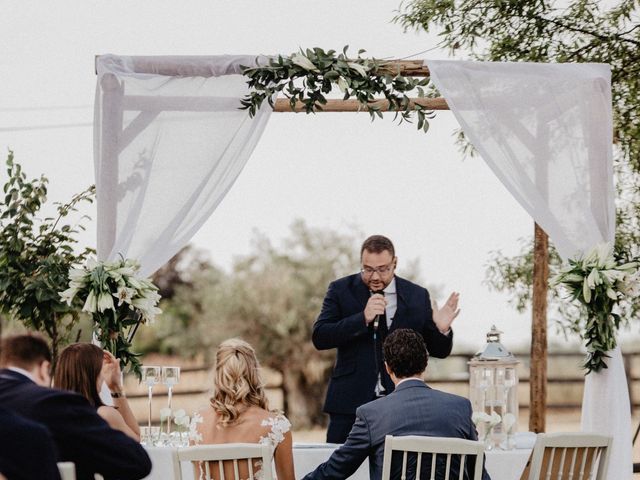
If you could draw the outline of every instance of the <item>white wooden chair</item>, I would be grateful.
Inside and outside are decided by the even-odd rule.
[[[254,480],[256,472],[261,468],[263,480],[273,480],[272,465],[272,450],[270,446],[266,445],[247,443],[234,443],[232,444],[202,445],[179,448],[176,455],[178,463],[176,470],[178,480],[183,477],[179,462],[195,462],[196,472],[200,469],[195,478],[203,478],[207,480],[228,480],[233,479],[238,480],[245,479]]]
[[[401,478],[404,480],[407,476],[408,453],[415,452],[416,456],[415,479],[426,478],[430,480],[449,480],[451,469],[452,457],[459,459],[459,471],[458,480],[463,480],[467,456],[476,456],[474,472],[467,472],[471,480],[481,480],[484,455],[484,444],[480,442],[455,438],[416,436],[400,436],[396,437],[388,435],[385,440],[382,480],[390,480],[392,455],[395,450],[403,452]],[[424,472],[421,477],[422,458],[423,454],[431,454],[430,462],[431,466],[430,472]],[[437,476],[436,463],[444,463],[437,456],[446,456],[445,476]]]
[[[612,438],[602,435],[579,433],[556,433],[552,434],[538,434],[531,457],[531,462],[528,475],[526,480],[605,480]]]
[[[62,480],[76,480],[76,476],[75,465],[73,462],[58,462],[57,464],[61,479]]]

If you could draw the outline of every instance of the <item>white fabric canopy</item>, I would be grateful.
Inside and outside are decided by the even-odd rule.
[[[473,62],[467,61],[426,61],[434,83],[444,97],[467,137],[507,189],[549,236],[564,259],[589,251],[599,243],[608,242],[613,243],[615,231],[615,213],[612,162],[612,115],[609,65],[600,64],[558,64]],[[630,406],[625,373],[620,349],[616,348],[611,354],[607,370],[587,375],[583,401],[583,430],[613,435],[614,440],[609,466],[608,478],[629,479],[632,474],[631,427]]]
[[[94,146],[98,213],[98,258],[112,260],[119,255],[140,260],[142,275],[149,275],[165,263],[187,243],[209,217],[238,177],[266,126],[271,110],[268,106],[261,109],[256,117],[250,118],[246,110],[238,110],[240,100],[247,92],[246,78],[239,74],[241,65],[255,65],[256,56],[181,57],[128,57],[104,55],[97,58],[98,77],[94,125],[95,142]]]
[[[107,55],[97,59],[98,81],[95,116],[95,160],[98,215],[98,257],[112,260],[118,255],[140,260],[143,274],[150,275],[183,247],[212,213],[241,172],[264,129],[271,110],[266,104],[253,120],[237,106],[247,91],[246,79],[239,74],[240,65],[254,65],[257,59],[250,56],[185,57],[123,57]],[[612,174],[612,124],[609,68],[605,65],[564,64],[494,63],[454,61],[427,61],[434,82],[444,96],[467,136],[507,189],[549,235],[564,259],[590,249],[601,241],[613,241],[615,220]],[[615,349],[607,371],[587,376],[583,407],[583,428],[615,436],[608,478],[626,479],[631,477],[631,440],[629,402],[620,350]]]

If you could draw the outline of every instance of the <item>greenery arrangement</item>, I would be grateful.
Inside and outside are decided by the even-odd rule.
[[[76,234],[84,228],[80,223],[71,224],[66,222],[68,216],[75,211],[80,203],[93,201],[95,190],[93,186],[76,195],[67,204],[56,204],[57,217],[37,218],[46,201],[48,180],[44,177],[28,181],[20,165],[14,161],[14,153],[9,151],[6,163],[8,179],[3,188],[4,197],[0,204],[0,311],[9,318],[17,320],[29,329],[39,331],[49,338],[53,355],[52,367],[55,371],[59,348],[71,340],[72,330],[79,318],[80,310],[62,301],[57,293],[66,286],[69,271],[83,262],[94,251],[88,248],[76,254],[77,241]]]
[[[640,294],[640,277],[638,269],[639,262],[620,263],[614,258],[612,245],[602,244],[585,256],[570,261],[551,282],[553,286],[561,284],[569,291],[572,300],[577,300],[585,310],[587,322],[583,325],[582,334],[588,352],[584,367],[589,371],[599,371],[607,366],[604,359],[609,356],[605,353],[616,347],[615,334],[621,322],[621,316],[613,310],[625,296],[636,297]]]
[[[274,108],[275,93],[281,92],[287,97],[292,108],[299,102],[303,103],[306,114],[324,110],[322,106],[327,103],[326,94],[330,93],[335,85],[343,94],[343,99],[347,100],[353,97],[361,104],[363,111],[368,111],[372,120],[377,117],[384,118],[379,107],[370,103],[383,97],[389,102],[389,108],[397,113],[394,118],[411,123],[414,112],[417,117],[417,128],[426,132],[429,127],[428,119],[433,118],[434,112],[411,103],[408,93],[417,90],[417,97],[426,97],[424,88],[430,83],[428,78],[419,79],[401,76],[393,64],[373,58],[362,58],[361,54],[366,50],[359,50],[357,58],[349,58],[347,54],[348,46],[345,46],[342,53],[338,54],[333,50],[325,51],[319,48],[302,50],[289,56],[280,56],[269,60],[268,65],[256,67],[244,67],[243,74],[249,78],[247,83],[252,90],[241,102],[241,109],[249,110],[250,116],[254,116],[265,100]]]
[[[127,366],[140,378],[140,367],[139,354],[131,352],[131,341],[134,333],[140,323],[152,322],[161,311],[157,306],[160,299],[157,288],[150,280],[138,277],[139,265],[135,260],[123,259],[113,262],[99,262],[89,259],[84,267],[70,269],[68,288],[59,293],[59,297],[69,306],[82,305],[81,309],[91,315],[94,322],[94,331],[96,338],[104,348],[118,358],[123,369]]]

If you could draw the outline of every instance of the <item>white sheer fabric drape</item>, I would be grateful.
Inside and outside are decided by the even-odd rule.
[[[149,275],[159,268],[186,244],[209,217],[227,193],[242,170],[266,126],[271,110],[268,106],[261,109],[256,117],[250,118],[246,110],[238,110],[241,99],[247,92],[246,78],[239,74],[241,65],[255,65],[255,56],[177,57],[128,57],[105,55],[97,58],[98,77],[94,126],[94,148],[98,214],[98,258],[112,260],[119,255],[140,260],[142,275]]]
[[[566,259],[587,251],[602,242],[613,242],[615,227],[614,192],[612,174],[612,122],[609,66],[601,64],[550,64],[453,61],[426,61],[434,83],[444,97],[467,137],[511,194],[548,234],[562,257]],[[621,353],[618,347],[612,352],[608,370],[586,377],[583,404],[583,430],[611,434],[614,438],[608,478],[631,479],[631,424],[628,394]]]

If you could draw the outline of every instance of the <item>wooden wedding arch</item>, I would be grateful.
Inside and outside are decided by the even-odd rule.
[[[531,358],[529,384],[530,389],[529,432],[544,432],[546,427],[547,367],[547,295],[549,271],[548,262],[548,234],[535,222],[534,227],[534,262],[532,304]],[[131,140],[153,120],[154,114],[142,113],[123,130],[121,120],[121,112],[114,112],[106,109],[102,112],[103,126],[102,134],[106,139],[119,137],[119,142],[103,142],[102,155],[106,158],[116,158]],[[109,82],[109,78],[104,78],[102,86],[105,97],[112,96],[119,97],[123,110],[140,111],[146,102],[143,97],[127,96],[117,82]],[[398,74],[407,77],[430,77],[429,69],[422,60],[389,60],[384,63],[393,67]],[[147,63],[144,58],[137,57],[136,72],[171,76],[185,75],[185,71],[179,71],[172,62],[164,63],[157,58],[151,63]],[[167,97],[157,104],[163,110],[178,110],[206,111],[210,109],[200,98],[198,103],[187,97]],[[357,100],[328,99],[316,113],[359,112],[367,109]],[[445,98],[437,98],[410,98],[410,106],[413,110],[417,104],[428,110],[450,110]],[[288,99],[276,99],[273,111],[277,113],[296,113],[305,111],[303,104],[299,101],[293,109]],[[376,110],[382,112],[394,111],[387,100],[382,99],[368,103]],[[213,75],[209,69],[189,68],[188,75],[208,77]],[[98,208],[109,209],[109,205],[98,204]]]

